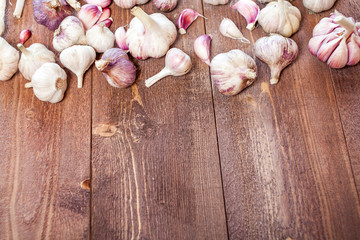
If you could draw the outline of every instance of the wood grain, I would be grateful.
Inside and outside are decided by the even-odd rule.
[[[77,89],[75,77],[67,71],[69,87],[63,102],[56,104],[52,104],[39,101],[34,95],[32,89],[24,89],[25,80],[19,72],[9,81],[0,83],[0,142],[1,146],[0,157],[0,239],[85,239],[89,237],[90,192],[80,188],[81,181],[90,177],[90,133],[91,110],[90,105],[91,83],[91,76],[86,77],[84,89]],[[4,38],[14,47],[18,41],[18,35],[22,29],[28,28],[32,30],[33,36],[25,45],[29,47],[31,43],[39,42],[54,50],[51,46],[52,33],[42,26],[35,23],[32,14],[32,1],[26,1],[24,13],[20,21],[12,17],[15,4],[7,9],[7,29]]]
[[[348,154],[338,110],[329,68],[314,57],[307,50],[307,44],[313,28],[321,16],[328,15],[329,11],[320,15],[309,15],[298,0],[293,3],[301,10],[304,17],[299,32],[292,37],[299,44],[300,52],[297,61],[284,70],[279,83],[273,87],[269,85],[270,71],[264,63],[257,61],[259,77],[253,85],[235,97],[225,97],[214,88],[215,111],[229,234],[230,239],[329,239],[356,239],[360,234],[360,223],[359,200],[354,183]],[[245,28],[246,23],[242,16],[227,6],[219,6],[215,11],[213,6],[204,4],[205,14],[209,19],[206,23],[206,32],[214,35],[212,50],[212,56],[238,47],[252,56],[251,46],[245,46],[234,40],[224,39],[217,30],[222,18],[227,17],[234,20],[246,37],[254,40],[266,35],[259,26],[251,35]],[[356,13],[360,10],[355,1],[350,1]],[[349,70],[345,69],[342,73],[342,78],[353,78],[347,75]],[[358,73],[360,68],[359,64],[350,71]]]
[[[136,84],[126,90],[116,89],[108,85],[101,73],[94,72],[93,103],[92,184],[92,238],[97,239],[227,239],[227,232],[218,154],[210,83],[208,69],[193,53],[192,46],[196,36],[204,32],[204,20],[199,18],[190,28],[186,35],[179,36],[174,46],[184,50],[193,59],[193,70],[184,77],[167,77],[148,89],[144,85],[144,80],[164,68],[164,58],[136,62],[139,66],[139,77]],[[202,12],[201,1],[182,0],[173,12],[166,14],[174,23],[181,9],[190,8]],[[114,19],[120,19],[113,24],[112,29],[127,24],[131,18],[129,11],[112,6]],[[141,8],[150,13],[157,11],[151,2]]]

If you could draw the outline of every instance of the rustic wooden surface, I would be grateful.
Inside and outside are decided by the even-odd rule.
[[[303,14],[300,31],[292,37],[299,45],[300,53],[296,61],[283,71],[280,82],[275,86],[269,85],[269,69],[264,63],[257,61],[259,77],[253,85],[237,96],[227,97],[220,94],[210,80],[208,67],[196,58],[192,49],[193,42],[198,35],[210,32],[213,36],[211,56],[238,48],[252,55],[252,45],[246,45],[219,35],[218,26],[223,17],[231,18],[240,28],[246,37],[253,41],[267,34],[258,26],[250,35],[243,17],[228,6],[211,6],[200,1],[180,0],[177,8],[167,15],[173,22],[183,8],[192,8],[209,18],[196,20],[185,35],[179,36],[174,46],[182,49],[192,57],[193,70],[184,77],[167,77],[149,89],[144,86],[144,80],[156,73],[164,66],[164,58],[135,62],[139,69],[137,83],[130,88],[122,90],[110,87],[94,67],[85,74],[84,88],[77,89],[75,76],[67,70],[69,86],[63,101],[57,104],[41,103],[33,94],[32,90],[23,88],[26,81],[19,72],[9,81],[0,83],[0,239],[251,239],[358,239],[360,235],[360,153],[359,149],[360,141],[360,65],[339,70],[331,70],[306,51],[312,29],[321,18],[329,15],[330,11],[314,15],[308,13],[299,1],[293,2]],[[53,50],[51,43],[52,33],[33,21],[31,2],[27,0],[22,20],[11,17],[15,4],[7,7],[7,30],[3,37],[15,46],[21,29],[30,28],[34,33],[26,46],[39,41]],[[360,4],[357,0],[339,1],[334,5],[339,11],[360,20]],[[128,11],[112,4],[113,30],[128,23],[132,17]],[[148,12],[157,12],[151,1],[142,7]]]

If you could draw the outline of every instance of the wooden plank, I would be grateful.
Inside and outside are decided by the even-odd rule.
[[[283,71],[280,82],[275,86],[269,85],[270,71],[265,64],[257,60],[258,72],[258,79],[253,85],[237,96],[231,97],[223,96],[214,88],[214,102],[225,199],[229,235],[230,239],[284,239],[289,237],[293,239],[356,239],[360,234],[360,224],[359,201],[354,182],[332,83],[330,70],[307,51],[307,44],[313,28],[319,19],[318,15],[309,15],[303,7],[300,0],[292,2],[300,9],[304,17],[300,30],[293,38],[299,44],[300,54],[295,63]],[[220,35],[217,29],[223,17],[228,17],[236,23],[247,38],[251,39],[249,32],[245,29],[246,23],[240,14],[230,9],[228,5],[215,8],[209,5],[204,5],[205,15],[210,17],[206,22],[206,32],[213,34],[212,56],[239,47],[252,56],[252,47],[240,45],[238,41],[226,39]],[[254,40],[266,35],[259,26],[252,32]],[[350,70],[343,70],[342,77],[348,79],[355,75],[346,75]],[[353,12],[359,12],[359,6],[352,0]],[[360,68],[359,64],[350,71],[358,73]]]
[[[195,57],[191,46],[197,35],[204,32],[203,20],[199,18],[190,28],[187,35],[179,36],[174,46],[184,50],[193,60],[193,70],[184,77],[168,77],[149,89],[144,86],[144,80],[158,72],[164,65],[164,58],[137,62],[141,73],[135,85],[125,90],[116,89],[107,84],[101,73],[94,72],[93,99],[92,187],[92,238],[97,239],[227,239],[227,233],[214,118],[208,68]],[[128,11],[112,5],[114,21],[113,30],[128,23],[132,17]],[[202,2],[185,0],[179,2],[177,9],[167,15],[174,23],[178,13],[185,8],[192,8],[202,13]],[[149,13],[157,11],[151,2],[142,8]],[[100,125],[110,137],[104,137],[98,134]]]
[[[0,143],[1,147],[0,156],[0,239],[84,239],[89,238],[90,191],[80,188],[81,181],[90,177],[90,162],[91,80],[89,73],[85,80],[85,86],[82,90],[77,89],[76,78],[67,70],[69,87],[64,99],[61,103],[55,104],[41,102],[34,95],[32,90],[23,88],[26,81],[18,72],[12,80],[0,83]],[[18,20],[12,17],[15,4],[7,9],[7,31],[4,36],[14,47],[18,41],[18,35],[22,29],[28,28],[32,30],[33,35],[26,46],[37,41],[51,47],[52,32],[34,22],[32,14],[32,1],[26,1],[25,10],[22,18]]]
[[[360,76],[359,63],[357,66],[339,70],[332,70],[331,72],[334,82],[334,86],[337,100],[345,135],[353,172],[355,179],[358,193],[360,193],[360,126],[360,111],[359,113],[360,100],[359,96],[360,92]],[[359,15],[360,4],[358,0],[350,3],[351,4],[340,1],[337,5],[337,9],[341,10],[341,12],[347,16],[353,16],[359,23],[360,19],[360,13]]]

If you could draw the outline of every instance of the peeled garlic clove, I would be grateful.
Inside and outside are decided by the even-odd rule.
[[[246,28],[251,31],[255,28],[256,21],[258,20],[259,12],[260,14],[260,9],[259,7],[254,1],[250,0],[238,0],[236,3],[231,6],[232,9],[236,9],[246,20],[247,22],[247,26]]]
[[[54,63],[45,63],[36,71],[32,77],[31,81],[24,86],[27,88],[33,88],[34,93],[37,98],[42,101],[47,101],[52,103],[56,103],[61,101],[67,88],[67,77],[66,73],[58,64]]]
[[[225,95],[235,95],[239,93],[244,89],[252,84],[255,80],[257,75],[256,70],[256,65],[255,60],[240,50],[236,49],[228,52],[219,54],[212,59],[210,67],[211,77],[220,92]]]
[[[206,18],[196,11],[192,9],[184,9],[180,14],[177,20],[177,25],[179,29],[179,33],[181,34],[185,34],[187,29],[199,16],[204,18],[205,20]]]
[[[119,88],[125,88],[131,86],[135,82],[136,78],[136,69],[133,63],[129,59],[126,53],[122,50],[118,48],[111,48],[104,53],[101,59],[95,62],[96,68],[103,73],[106,79],[111,86]]]
[[[54,48],[59,52],[60,52],[69,47],[74,45],[85,44],[86,44],[85,31],[83,25],[79,19],[73,16],[69,16],[64,19],[61,23],[58,29],[54,32],[54,36],[53,41],[52,43]]]
[[[97,22],[98,23],[99,23],[105,20],[110,18],[111,14],[111,12],[110,8],[107,7],[102,9],[102,13],[100,17]]]
[[[194,46],[195,54],[204,62],[208,65],[210,66],[210,45],[212,38],[212,36],[210,35],[205,35],[207,34],[199,36],[196,40],[195,39]]]
[[[0,37],[0,81],[6,81],[10,79],[17,72],[19,59],[19,52],[7,42],[4,38]]]
[[[125,51],[129,50],[129,47],[127,43],[126,42],[126,31],[124,27],[119,27],[115,32],[115,36],[116,42],[119,48]]]
[[[55,62],[55,54],[51,51],[46,48],[43,44],[37,43],[33,43],[30,47],[26,48],[21,44],[16,45],[22,53],[21,56],[19,63],[19,70],[25,79],[30,80],[31,80],[32,76],[38,68],[40,68],[44,63],[51,62],[51,63]]]
[[[176,6],[178,1],[179,0],[154,0],[155,7],[161,11],[168,12],[172,11]]]
[[[100,6],[88,4],[86,4],[82,6],[80,10],[77,14],[78,19],[79,18],[83,25],[85,29],[85,30],[89,29],[94,26],[97,21],[98,21],[102,14],[102,9]]]
[[[216,5],[225,4],[229,2],[229,0],[204,0],[204,2],[212,5]]]
[[[233,21],[227,18],[224,18],[221,23],[219,27],[220,32],[223,36],[239,40],[244,43],[250,43],[250,41],[244,37],[240,30],[237,27]]]
[[[266,63],[269,67],[271,71],[271,75],[270,84],[276,84],[279,80],[280,75],[282,70],[287,66],[293,62],[296,58],[298,54],[298,47],[295,41],[289,38],[286,38],[278,34],[274,34],[268,37],[263,37],[257,40],[254,45],[254,51],[257,58]]]
[[[115,39],[115,35],[111,32],[109,28],[107,28],[103,22],[98,25],[93,26],[93,27],[86,32],[86,40],[88,44],[89,45],[95,49],[97,53],[102,53],[111,48],[114,46]]]
[[[301,14],[298,8],[297,8],[287,1],[283,0],[276,0],[278,1],[269,3],[266,7],[262,9],[259,15],[258,21],[260,25],[261,25],[265,32],[270,33],[277,33],[282,35],[285,37],[290,37],[294,33],[298,31],[300,24]]]
[[[60,55],[60,60],[62,64],[76,75],[78,79],[78,88],[82,88],[83,84],[83,76],[84,74],[93,63],[95,61],[96,53],[94,49],[92,47],[88,46],[79,45],[75,45],[68,48],[62,51]]]
[[[112,25],[113,21],[113,18],[109,17],[111,18],[106,19],[101,22],[96,24],[96,25],[100,25],[102,23],[108,28]]]
[[[23,44],[31,37],[31,31],[29,29],[25,29],[21,31],[19,37],[20,43]]]
[[[165,59],[165,67],[157,74],[150,78],[145,81],[145,85],[146,87],[150,87],[158,81],[163,78],[167,76],[181,76],[187,74],[191,69],[192,65],[190,57],[185,53],[181,50],[177,48],[171,48],[167,53]]]
[[[314,12],[317,13],[328,10],[329,9],[335,4],[336,0],[303,0],[303,4],[305,8],[309,9]]]
[[[114,0],[115,4],[122,8],[131,8],[135,6],[136,5],[141,5],[146,3],[150,0]]]
[[[104,8],[108,7],[111,3],[111,0],[86,0],[84,1],[88,4],[96,5],[101,7]]]

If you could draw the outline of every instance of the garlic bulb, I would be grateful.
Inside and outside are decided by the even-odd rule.
[[[53,47],[59,52],[60,52],[69,47],[74,45],[81,44],[86,44],[85,31],[83,26],[80,20],[77,18],[73,16],[67,16],[61,23],[59,27],[54,33],[53,43]]]
[[[259,7],[254,1],[250,0],[239,0],[236,2],[231,7],[232,9],[236,9],[246,20],[247,22],[247,26],[246,28],[251,31],[255,28],[255,25],[258,19],[259,13],[260,13],[260,9]]]
[[[60,56],[60,60],[62,64],[76,75],[78,79],[78,88],[82,88],[83,84],[83,76],[84,74],[93,63],[95,60],[96,54],[95,50],[91,47],[89,46],[79,45],[75,45],[68,48],[61,52]]]
[[[95,65],[98,70],[102,72],[109,84],[114,87],[121,88],[125,88],[131,86],[135,82],[136,78],[136,70],[135,66],[129,59],[126,53],[122,50],[118,48],[111,48],[104,53],[101,59],[95,62]]]
[[[103,12],[101,7],[96,5],[88,4],[86,4],[82,6],[80,10],[77,14],[78,19],[79,18],[83,25],[85,29],[86,30],[87,30],[94,26],[96,23],[100,18]]]
[[[165,59],[165,67],[157,74],[150,78],[145,81],[145,86],[148,87],[152,86],[154,84],[161,79],[167,76],[181,76],[186,74],[191,70],[192,64],[190,57],[185,53],[181,50],[177,48],[171,48],[167,53]]]
[[[114,46],[115,39],[115,35],[111,32],[109,28],[107,28],[103,22],[98,25],[93,26],[93,27],[86,32],[86,40],[88,44],[89,45],[93,47],[98,53],[102,53],[111,48]]]
[[[309,9],[314,12],[317,13],[328,10],[329,9],[335,4],[336,0],[303,0],[303,4],[305,8]]]
[[[287,1],[283,0],[277,0],[279,1],[269,3],[266,7],[261,10],[258,20],[259,24],[261,25],[265,32],[270,33],[277,33],[282,35],[285,37],[289,37],[299,29],[301,17],[301,14],[298,8],[297,8]]]
[[[244,37],[240,30],[239,30],[233,21],[227,18],[224,18],[221,23],[219,27],[220,32],[223,36],[228,37],[233,39],[237,39],[244,43],[250,43],[250,41]]]
[[[309,51],[320,60],[327,63],[331,68],[341,68],[347,66],[356,65],[360,60],[360,23],[355,23],[354,19],[350,17],[347,18],[336,10],[330,17],[323,18],[315,27],[313,31],[313,36],[310,40],[308,46]]]
[[[20,50],[22,52],[21,57],[19,63],[19,70],[25,79],[30,80],[31,80],[32,76],[38,68],[40,68],[44,63],[51,62],[55,62],[55,54],[51,51],[46,48],[43,44],[37,43],[33,43],[30,47],[26,48],[21,44],[16,45]]]
[[[110,5],[112,1],[110,0],[85,0],[86,3],[99,6],[103,8],[108,7]]]
[[[119,48],[125,51],[128,51],[129,49],[129,47],[127,43],[126,42],[126,31],[124,27],[122,26],[123,27],[119,27],[115,32],[115,36],[116,42]]]
[[[222,53],[215,56],[211,62],[210,68],[211,76],[216,86],[221,93],[225,95],[235,95],[239,93],[244,89],[252,84],[255,80],[257,75],[256,70],[256,63],[252,58],[242,51],[237,49],[235,49],[226,53]]]
[[[126,33],[127,42],[131,55],[138,59],[142,59],[143,60],[149,57],[159,58],[165,55],[169,48],[174,42],[176,38],[177,34],[176,28],[174,24],[164,15],[159,13],[155,13],[150,15],[146,14],[142,9],[138,7],[134,7],[130,12],[136,17],[131,20],[128,30]]]
[[[185,34],[187,29],[199,16],[204,18],[205,20],[206,18],[196,11],[192,9],[184,9],[179,15],[177,19],[177,25],[179,29],[179,33],[181,34]]]
[[[114,0],[115,4],[122,8],[131,8],[135,6],[135,5],[139,5],[147,3],[150,0]]]
[[[0,3],[0,36],[4,33],[5,29],[5,18],[6,4],[6,0],[1,0]]]
[[[58,64],[54,63],[45,63],[36,71],[32,77],[31,81],[24,86],[27,88],[33,88],[34,93],[37,98],[42,101],[48,101],[51,103],[56,103],[61,101],[67,88],[67,80],[66,82],[67,77],[66,73]]]
[[[19,52],[7,42],[4,38],[0,37],[0,81],[5,81],[11,79],[12,76],[17,72],[19,59]]]
[[[209,4],[214,5],[226,4],[230,1],[228,0],[204,0],[204,2]]]
[[[256,57],[267,64],[270,68],[271,72],[271,76],[270,83],[275,85],[279,80],[280,75],[282,70],[287,66],[293,62],[296,58],[298,54],[298,47],[295,41],[289,38],[286,38],[278,34],[274,34],[268,37],[263,37],[257,40],[254,45],[254,49]]]
[[[178,1],[179,0],[154,0],[155,7],[161,11],[168,12],[172,11],[176,6]]]
[[[194,50],[196,55],[205,63],[210,66],[210,44],[213,36],[209,35],[204,34],[206,35],[202,35],[197,38],[194,43]]]

